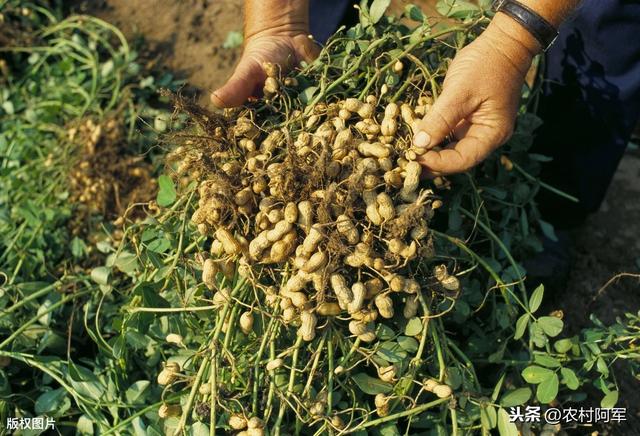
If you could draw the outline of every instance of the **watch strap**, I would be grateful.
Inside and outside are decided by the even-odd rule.
[[[555,41],[558,35],[558,31],[554,26],[541,16],[528,7],[514,0],[502,0],[494,3],[494,11],[504,13],[515,20],[531,33],[540,44],[544,51],[548,50]]]

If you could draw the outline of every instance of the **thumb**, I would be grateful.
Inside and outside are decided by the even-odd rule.
[[[442,93],[422,120],[418,122],[416,131],[413,140],[415,146],[421,148],[431,148],[443,142],[447,136],[452,132],[465,117],[472,113],[475,108],[470,102],[471,100],[466,93],[454,89],[445,87]]]
[[[266,76],[263,70],[258,63],[248,58],[243,57],[234,71],[232,75],[223,86],[213,92],[211,96],[212,103],[219,108],[224,108],[240,106],[253,94],[259,84],[264,82]]]

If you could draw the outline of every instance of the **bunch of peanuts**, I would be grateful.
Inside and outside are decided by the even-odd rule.
[[[417,120],[430,108],[430,98],[421,97],[415,106],[390,102],[382,105],[376,96],[370,94],[364,101],[354,98],[314,105],[305,112],[298,110],[292,111],[284,124],[267,123],[262,114],[252,109],[230,115],[228,128],[215,134],[224,141],[226,149],[213,151],[208,157],[205,148],[184,156],[179,172],[189,173],[191,162],[207,160],[209,167],[206,172],[199,171],[199,203],[192,220],[202,234],[212,238],[210,257],[203,259],[203,282],[212,290],[216,289],[216,274],[233,275],[233,265],[239,265],[239,272],[246,277],[265,277],[264,270],[270,270],[271,283],[252,282],[264,291],[266,304],[279,309],[279,315],[285,324],[296,325],[303,340],[312,342],[322,318],[335,317],[348,321],[349,332],[364,342],[376,341],[376,320],[393,318],[396,312],[407,318],[415,317],[419,306],[418,295],[426,282],[414,276],[422,259],[432,254],[428,223],[436,209],[443,205],[433,190],[447,187],[441,178],[431,182],[432,189],[421,189],[421,166],[417,159],[428,150],[414,147],[411,140]],[[269,79],[264,94],[274,95],[289,84],[279,82],[274,65],[265,65]],[[460,283],[445,271],[437,270],[438,280],[447,282],[447,289],[456,290]],[[222,303],[229,298],[228,289],[220,289],[214,296],[214,302]],[[246,314],[242,330],[248,334],[252,324],[250,316]]]

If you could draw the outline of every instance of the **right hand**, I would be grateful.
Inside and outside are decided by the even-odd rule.
[[[250,97],[258,94],[267,76],[262,68],[263,62],[270,62],[278,65],[285,70],[290,69],[299,64],[303,60],[309,62],[316,58],[320,50],[317,44],[308,36],[309,32],[305,29],[276,29],[272,30],[268,29],[259,33],[253,34],[246,39],[242,56],[233,74],[222,87],[212,93],[211,98],[214,105],[220,108],[235,107],[241,105]]]
[[[436,176],[464,172],[484,160],[490,153],[509,139],[513,130],[524,79],[533,58],[539,48],[535,39],[509,17],[497,15],[487,30],[473,42],[459,52],[448,69],[441,94],[419,125],[413,142],[417,147],[429,149],[442,143],[448,134],[453,133],[454,141],[440,151],[431,150],[421,156],[419,161],[425,168],[427,175]],[[511,35],[519,35],[518,39]]]

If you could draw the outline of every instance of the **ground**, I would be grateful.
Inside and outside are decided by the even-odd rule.
[[[564,294],[557,298],[557,307],[564,311],[566,322],[572,332],[589,325],[588,315],[592,313],[605,322],[611,322],[625,312],[638,310],[640,306],[640,279],[628,276],[615,281],[605,288],[601,289],[606,282],[618,273],[640,273],[640,201],[640,152],[636,150],[626,153],[601,210],[590,218],[584,226],[575,232],[574,260],[569,284]],[[130,39],[142,35],[157,57],[153,62],[176,73],[201,92],[202,102],[206,102],[206,94],[223,83],[230,74],[241,51],[240,47],[224,49],[223,45],[230,31],[240,31],[242,26],[242,0],[187,0],[181,1],[159,0],[102,0],[80,3],[77,9],[92,13],[120,27]],[[622,381],[623,396],[630,413],[639,418],[640,393],[633,386],[637,382],[630,378]],[[412,1],[432,10],[434,1]],[[396,10],[402,8],[406,0],[394,0],[393,6]]]
[[[637,234],[640,230],[640,204],[636,200],[640,195],[640,153],[636,151],[629,151],[622,161],[612,184],[599,212],[591,216],[583,227],[575,232],[574,260],[569,285],[566,291],[565,313],[570,324],[584,324],[589,313],[593,313],[605,322],[611,322],[626,312],[640,309],[639,278],[631,276],[623,277],[601,290],[602,286],[617,273],[637,273],[640,269],[640,239]]]

